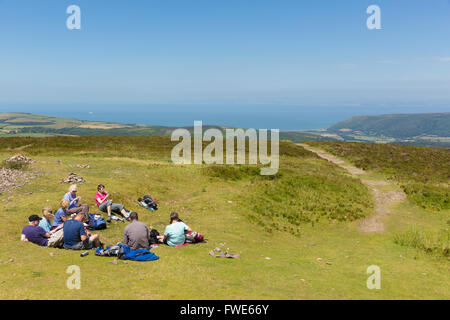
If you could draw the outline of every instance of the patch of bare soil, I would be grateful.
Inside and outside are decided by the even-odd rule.
[[[385,227],[383,220],[388,216],[394,214],[389,208],[396,203],[406,200],[406,194],[402,191],[385,191],[378,187],[393,185],[391,182],[384,180],[369,180],[361,179],[362,183],[369,187],[373,197],[375,205],[375,214],[363,220],[358,227],[359,231],[366,233],[381,233],[385,231]],[[364,175],[365,171],[350,165],[345,165],[345,162],[337,157],[322,150],[315,149],[305,144],[298,144],[307,150],[316,154],[320,157],[333,163],[348,171],[351,175]]]

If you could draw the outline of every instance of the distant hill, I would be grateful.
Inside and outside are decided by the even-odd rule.
[[[342,136],[358,136],[383,137],[406,140],[411,139],[432,139],[437,137],[450,138],[450,113],[428,113],[426,114],[396,114],[373,116],[358,116],[338,123],[328,128],[327,131]]]
[[[386,143],[402,144],[433,147],[450,147],[450,113],[431,113],[429,114],[402,114],[355,117],[332,126],[327,129],[300,131],[290,131],[280,132],[280,139],[294,142],[315,141],[348,141]],[[27,113],[0,113],[0,137],[21,136],[42,137],[71,135],[76,136],[170,136],[177,127],[128,124],[94,121],[87,121],[74,119],[54,117]],[[223,132],[228,127],[217,125],[204,125],[202,129],[217,128]],[[183,127],[193,133],[193,126]]]

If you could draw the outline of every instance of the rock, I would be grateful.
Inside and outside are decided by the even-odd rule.
[[[266,260],[271,260],[271,258],[269,257],[265,257]]]
[[[9,259],[9,262],[14,262],[14,259]]]
[[[231,201],[227,201],[227,203],[232,204],[230,203],[234,203]]]
[[[54,255],[54,253],[52,252],[50,252],[50,256],[53,257]]]
[[[118,264],[117,259],[113,259],[115,260],[108,262],[111,263],[115,265],[117,265]]]
[[[27,164],[35,163],[36,161],[32,159],[22,155],[16,155],[10,158],[5,159],[4,162],[19,162]]]
[[[129,262],[123,260],[123,263],[126,264]]]
[[[327,265],[332,265],[332,263],[330,262],[326,262]]]
[[[84,178],[81,177],[74,173],[70,173],[67,178],[63,178],[60,182],[60,184],[66,183],[73,184],[79,183],[83,183],[85,182]]]
[[[6,281],[0,281],[0,284],[6,283]]]
[[[322,261],[324,259],[320,258],[315,259],[318,261]]]

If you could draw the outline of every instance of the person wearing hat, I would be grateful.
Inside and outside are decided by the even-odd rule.
[[[38,215],[31,215],[29,218],[29,225],[25,227],[22,231],[21,237],[21,241],[27,242],[28,241],[33,243],[44,247],[48,246],[48,238],[50,238],[50,234],[46,232],[43,228],[39,226],[40,218]]]
[[[41,218],[37,215],[31,215],[29,218],[29,225],[25,227],[22,231],[21,237],[21,241],[27,242],[31,242],[40,246],[49,247],[59,247],[61,244],[61,235],[63,231],[61,230],[55,234],[51,235],[51,234],[47,232],[41,227],[39,225]]]

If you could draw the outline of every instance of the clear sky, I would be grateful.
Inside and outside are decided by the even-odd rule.
[[[134,0],[130,1],[108,0],[0,0],[0,105],[7,105],[122,104],[227,105],[351,106],[425,106],[440,108],[450,107],[450,0],[444,0],[201,0]],[[81,30],[67,30],[66,25],[66,8],[73,3],[81,7]],[[381,9],[382,30],[367,30],[367,6],[377,4]]]

